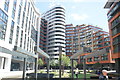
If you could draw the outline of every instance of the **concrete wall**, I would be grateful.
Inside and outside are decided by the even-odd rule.
[[[9,73],[11,64],[11,59],[12,55],[0,52],[0,54],[3,54],[1,55],[0,56],[0,72],[4,72],[8,71]],[[5,66],[3,70],[3,67],[5,61]]]

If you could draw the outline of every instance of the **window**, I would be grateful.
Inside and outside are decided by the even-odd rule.
[[[26,17],[26,22],[25,29],[25,33],[27,31],[27,27],[28,21],[28,17]]]
[[[27,15],[29,15],[29,14],[30,2],[28,2],[28,9],[27,13],[28,11]]]
[[[110,44],[110,42],[106,42],[105,41],[104,46],[109,46]]]
[[[88,62],[92,62],[92,58],[88,58],[87,61]]]
[[[23,10],[23,14],[22,23],[21,29],[22,28],[24,27],[24,23],[25,13]]]
[[[0,22],[0,39],[3,40],[5,39],[6,30],[7,26],[7,24],[5,24],[1,19]]]
[[[4,9],[7,13],[8,12],[9,4],[9,0],[5,0]]]
[[[94,61],[99,61],[99,57],[94,57]]]
[[[19,32],[19,26],[17,26],[17,28],[16,32],[17,30],[16,35],[16,43],[15,43],[17,46],[18,42]]]
[[[18,17],[17,23],[19,24],[20,20],[21,10],[21,6],[19,4],[19,8]]]
[[[33,26],[31,28],[31,37],[36,43],[37,39],[37,32]]]
[[[27,45],[27,50],[28,52],[29,42],[29,38],[28,36]]]
[[[20,43],[20,47],[22,47],[22,43],[23,35],[23,31],[21,29],[21,36]]]
[[[29,20],[29,23],[28,32],[28,36],[30,31],[30,25],[31,27],[30,22]]]
[[[8,16],[0,9],[0,38],[1,40],[5,40],[5,37],[7,25]]]
[[[113,53],[119,53],[120,51],[120,44],[113,46],[114,50],[113,49]]]
[[[24,11],[26,11],[26,8],[27,0],[25,0]]]
[[[32,42],[30,38],[30,50],[29,50],[31,53],[32,44],[31,46]]]
[[[56,30],[54,31],[52,31],[47,34],[57,33],[56,32],[66,33],[64,31]]]
[[[113,45],[119,44],[120,42],[120,35],[114,38],[113,39]]]
[[[23,0],[20,0],[20,4],[22,7],[23,1]]]
[[[14,0],[13,5],[12,16],[13,20],[15,18],[16,6],[17,1],[16,3],[17,0]]]
[[[26,35],[25,33],[24,45],[24,50],[26,47]]]
[[[34,50],[34,42],[32,40],[32,54]]]
[[[80,56],[80,62],[84,62],[83,61],[84,56]]]
[[[35,14],[34,21],[34,25],[35,27],[36,20],[36,16]]]
[[[8,18],[7,14],[4,13],[6,12],[3,12],[0,8],[0,19],[2,19],[6,24],[8,20]]]
[[[15,14],[15,10],[12,10],[12,17],[14,20]]]
[[[120,16],[118,17],[111,23],[112,27],[113,28],[119,24],[120,22]]]
[[[2,31],[0,31],[0,37],[1,41],[3,39],[5,39],[4,34],[4,32]]]
[[[112,36],[116,35],[117,33],[117,31],[116,26],[112,31]]]
[[[110,40],[109,36],[107,39],[105,36],[104,41],[110,41]]]
[[[31,9],[30,15],[30,19],[31,21],[32,11],[32,7]]]
[[[101,59],[102,60],[108,60],[108,55],[106,54],[102,54]]]
[[[34,13],[33,11],[32,22],[33,24],[34,17]]]
[[[10,35],[9,39],[9,43],[12,44],[13,35],[14,27],[14,21],[12,21],[11,24]]]
[[[60,38],[55,38],[53,39],[48,39],[48,41],[60,40],[65,40]],[[41,37],[41,39],[47,39],[45,37]]]

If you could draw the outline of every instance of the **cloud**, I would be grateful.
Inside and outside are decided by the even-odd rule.
[[[76,6],[73,6],[70,8],[75,9],[76,9]]]
[[[78,21],[82,21],[87,19],[88,17],[88,15],[84,14],[81,15],[74,13],[72,14],[71,15],[71,16],[74,20]]]
[[[75,2],[82,2],[86,0],[84,0],[72,0]]]
[[[61,4],[56,0],[49,0],[49,8],[51,8],[55,6]]]
[[[49,3],[49,8],[51,8],[55,6],[57,4],[55,3]]]

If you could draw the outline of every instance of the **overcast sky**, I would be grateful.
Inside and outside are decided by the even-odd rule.
[[[71,22],[74,26],[77,25],[86,24],[90,24],[94,26],[97,26],[103,28],[103,30],[108,32],[108,28],[107,15],[107,11],[109,10],[104,9],[104,6],[107,1],[108,0],[36,0],[35,4],[37,8],[38,8],[41,13],[41,14],[47,11],[52,7],[57,4],[57,5],[61,5],[65,7],[66,17],[66,24],[71,24]]]

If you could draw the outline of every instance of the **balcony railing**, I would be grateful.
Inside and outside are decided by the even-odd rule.
[[[120,25],[120,15],[116,20],[112,22],[112,24],[111,29],[112,29],[117,26]]]
[[[120,9],[120,3],[119,1],[113,9],[112,9],[108,15],[108,20],[110,20],[113,16],[113,15],[116,11],[119,7]]]
[[[120,43],[120,36],[119,36],[113,39],[113,45],[115,45],[119,43]]]

